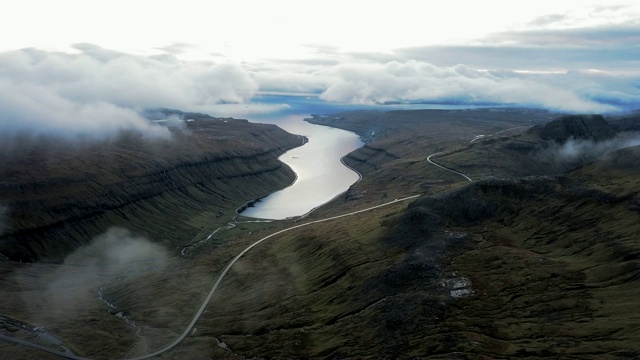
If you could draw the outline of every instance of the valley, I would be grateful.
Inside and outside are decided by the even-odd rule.
[[[255,243],[229,270],[200,317],[182,343],[161,356],[165,358],[467,358],[530,357],[611,358],[640,356],[635,299],[640,295],[638,255],[640,247],[639,151],[634,114],[616,117],[570,116],[533,109],[477,109],[473,110],[358,111],[313,117],[310,122],[356,131],[367,145],[345,156],[344,161],[364,177],[341,196],[303,218],[269,222],[247,222],[233,214],[234,208],[270,189],[285,186],[293,175],[272,159],[301,140],[268,126],[260,131],[239,126],[237,134],[251,133],[256,139],[243,141],[245,152],[220,158],[203,153],[204,136],[194,145],[184,145],[136,156],[121,149],[118,154],[127,161],[90,161],[110,169],[99,177],[77,170],[64,151],[49,165],[48,184],[30,181],[30,168],[6,175],[2,203],[25,210],[21,222],[9,224],[2,236],[2,308],[0,314],[51,330],[76,355],[89,358],[132,358],[149,354],[174,341],[187,326],[227,264]],[[97,237],[108,223],[139,231],[169,249],[169,256],[144,259],[132,268],[102,268],[102,272],[86,281],[100,281],[105,298],[118,309],[110,312],[96,296],[97,289],[84,283],[65,284],[74,295],[75,308],[51,306],[44,282],[63,267],[70,277],[85,270],[81,255],[77,262],[59,263],[84,245],[79,239]],[[0,352],[14,358],[43,358],[49,355],[0,341]],[[230,221],[236,225],[178,257],[184,239],[201,239]],[[44,239],[72,239],[55,248],[37,244]],[[0,332],[14,336],[22,331],[5,323]],[[191,125],[217,124],[223,120],[196,119]],[[127,193],[124,178],[140,185]],[[33,149],[27,164],[42,155]],[[84,197],[88,206],[70,206]],[[165,162],[150,165],[148,159],[163,158]],[[420,193],[419,198],[396,201]],[[25,238],[28,245],[12,245]],[[98,213],[90,204],[102,204]],[[162,173],[172,168],[176,176]]]
[[[293,182],[296,174],[276,160],[285,151],[303,144],[303,139],[285,132],[274,125],[252,124],[246,121],[215,118],[200,114],[186,114],[190,120],[172,129],[172,139],[146,139],[141,134],[125,133],[116,138],[102,141],[67,141],[44,137],[5,139],[1,171],[0,200],[8,210],[8,219],[0,238],[0,253],[11,260],[26,262],[59,262],[69,253],[110,226],[120,226],[146,234],[172,248],[178,247],[204,226],[216,226],[210,220],[240,202],[259,197]]]

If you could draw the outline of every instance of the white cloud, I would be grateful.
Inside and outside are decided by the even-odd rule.
[[[270,70],[256,71],[252,72],[252,76],[259,85],[261,91],[272,92],[307,93],[314,93],[323,91],[330,83],[331,79],[324,71],[302,72],[297,72],[286,69],[273,71],[272,69]]]
[[[142,109],[156,107],[173,107],[186,110],[218,103],[242,103],[257,91],[257,85],[245,70],[233,63],[182,62],[172,56],[136,56],[108,50],[90,44],[81,44],[74,47],[81,53],[73,54],[29,49],[0,53],[0,132],[23,131],[76,135],[105,136],[124,129],[135,129],[153,136],[165,136],[169,133],[164,129],[151,125],[136,112]]]
[[[559,6],[556,11],[560,10],[560,13],[557,12],[536,17],[523,26],[524,28],[535,29],[565,29],[585,27],[590,27],[602,25],[622,24],[637,20],[640,10],[640,6],[635,1],[626,1],[603,5],[602,2],[586,3],[579,3],[572,7],[563,9]]]
[[[640,145],[640,136],[633,134],[623,134],[609,140],[598,142],[588,140],[576,139],[570,139],[564,143],[549,148],[544,155],[557,159],[568,161],[574,161],[579,159],[586,160],[592,160],[607,154],[623,148],[638,146]]]
[[[88,296],[94,297],[98,287],[117,277],[121,279],[130,279],[143,275],[138,271],[149,268],[160,269],[166,265],[169,257],[165,248],[140,236],[136,236],[123,228],[111,228],[103,234],[93,239],[89,245],[78,249],[65,258],[64,263],[43,280],[46,291],[46,300],[53,316],[72,317],[85,311],[91,303],[86,301]],[[32,299],[24,298],[25,305],[32,303]]]
[[[328,101],[370,104],[394,101],[412,102],[423,101],[435,101],[474,103],[509,103],[568,111],[584,111],[595,112],[613,110],[612,106],[602,104],[580,96],[572,83],[558,85],[558,78],[519,74],[512,72],[499,73],[476,70],[463,65],[451,67],[439,67],[428,63],[415,61],[399,62],[394,61],[384,64],[358,64],[338,66],[330,72],[336,79],[320,97]]]
[[[413,102],[507,103],[566,111],[599,112],[613,110],[618,106],[629,108],[640,101],[640,92],[633,74],[617,77],[615,73],[565,70],[554,73],[527,66],[538,60],[531,58],[533,48],[520,48],[513,52],[508,67],[498,61],[494,71],[478,65],[503,56],[508,49],[476,46],[450,48],[430,47],[403,50],[395,53],[343,53],[335,51],[299,61],[263,61],[246,63],[183,61],[168,53],[150,56],[131,55],[88,44],[76,44],[74,54],[28,49],[0,53],[0,133],[27,131],[42,134],[86,135],[97,137],[109,136],[125,129],[134,129],[150,136],[168,136],[168,131],[141,117],[137,112],[145,108],[164,107],[209,113],[218,116],[246,116],[285,109],[285,104],[256,104],[251,101],[253,96],[262,92],[273,93],[321,94],[322,99],[333,102],[368,104],[400,101]],[[632,61],[633,51],[616,52],[606,64]],[[575,58],[583,59],[600,58],[602,51],[583,53],[558,60],[565,64]],[[597,35],[606,40],[618,33],[626,34],[624,43],[638,31],[613,29],[609,33]],[[580,38],[593,36],[596,30],[584,30],[566,34]],[[537,49],[538,56],[553,58],[551,49]],[[520,35],[521,39],[537,38],[539,34]],[[177,43],[173,45],[179,50],[190,45]],[[581,69],[590,67],[567,67]],[[460,62],[466,65],[451,65]]]
[[[134,129],[152,137],[158,136],[165,137],[169,134],[165,128],[152,125],[135,111],[102,101],[93,101],[85,103],[70,100],[59,95],[47,88],[40,85],[10,83],[6,81],[0,81],[0,132],[6,134],[16,132],[26,132],[40,134],[60,135],[67,137],[82,135],[93,137],[100,137],[113,135],[121,130]]]

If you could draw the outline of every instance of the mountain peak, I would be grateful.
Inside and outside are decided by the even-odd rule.
[[[570,138],[600,141],[609,139],[615,136],[615,131],[605,119],[602,115],[567,115],[559,117],[544,125],[540,131],[540,137],[545,140],[553,140],[559,142],[564,142]]]

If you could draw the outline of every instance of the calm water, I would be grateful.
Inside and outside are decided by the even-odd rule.
[[[309,141],[303,146],[293,149],[282,155],[279,159],[292,168],[297,175],[296,181],[290,186],[280,191],[275,192],[262,199],[253,206],[242,212],[242,216],[267,219],[283,219],[290,217],[303,215],[315,208],[329,201],[346,190],[359,179],[359,175],[342,164],[340,158],[363,145],[358,136],[354,133],[342,130],[308,123],[302,120],[309,115],[290,115],[281,118],[253,120],[253,122],[272,123],[291,133],[306,136]]]
[[[245,216],[267,219],[283,219],[290,217],[303,215],[315,208],[329,201],[346,190],[359,179],[359,175],[347,168],[340,162],[340,158],[363,145],[356,134],[342,130],[307,123],[302,120],[313,113],[320,114],[328,114],[351,110],[378,110],[382,111],[416,109],[463,109],[489,107],[496,107],[496,105],[436,104],[360,105],[328,103],[316,96],[275,95],[262,95],[253,97],[252,101],[258,104],[275,105],[286,105],[275,113],[253,116],[249,114],[239,116],[255,122],[276,124],[290,133],[307,136],[309,143],[283,154],[280,159],[294,170],[298,178],[290,187],[274,193],[262,199],[241,213]]]

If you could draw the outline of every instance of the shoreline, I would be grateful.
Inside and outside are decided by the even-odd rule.
[[[359,142],[358,146],[339,158],[340,164],[350,171],[357,175],[357,179],[344,188],[344,189],[327,200],[324,200],[302,214],[288,216],[284,218],[275,219],[272,217],[256,217],[243,214],[248,208],[254,207],[268,197],[274,194],[285,190],[297,184],[300,178],[299,174],[294,170],[292,166],[280,159],[284,157],[291,151],[300,148],[309,142],[308,136],[303,135],[298,135],[304,138],[304,143],[299,147],[290,150],[277,159],[294,171],[295,177],[294,181],[287,186],[246,202],[235,209],[236,215],[251,219],[287,220],[295,218],[300,219],[305,217],[319,208],[333,201],[338,197],[348,191],[353,185],[362,179],[362,174],[353,168],[349,166],[344,162],[344,158],[352,152],[362,147],[365,143],[357,133],[347,130],[325,125],[312,123],[308,121],[310,115],[300,115],[301,119],[298,120],[310,126],[319,126],[331,129],[343,131],[355,135]],[[331,172],[328,177],[334,176]],[[271,124],[279,125],[276,122]],[[337,144],[338,147],[343,144]],[[284,131],[290,131],[286,129]]]
[[[245,202],[242,206],[235,208],[235,215],[242,216],[241,212],[252,206],[256,203],[267,197],[272,194],[283,190],[288,188],[292,186],[296,183],[298,179],[298,175],[289,165],[284,162],[280,160],[280,157],[284,156],[290,151],[298,148],[303,146],[308,143],[308,138],[303,135],[297,135],[302,138],[302,144],[299,146],[291,149],[281,155],[278,159],[282,164],[290,168],[292,172],[293,172],[295,176],[292,182],[287,185],[281,189],[276,190],[268,193],[255,199]],[[252,217],[244,216],[248,218],[254,218]],[[273,218],[268,220],[274,220]]]

